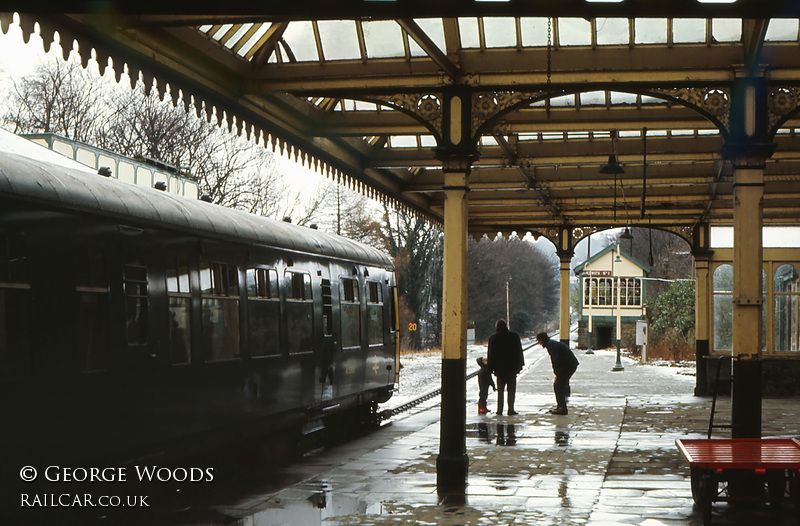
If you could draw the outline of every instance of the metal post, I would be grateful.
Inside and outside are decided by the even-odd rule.
[[[616,311],[616,362],[611,372],[617,372],[624,371],[624,368],[621,362],[621,288],[619,278],[615,275],[614,262],[615,260],[620,259],[619,250],[619,245],[617,245],[617,249],[616,256],[612,260],[612,282],[616,284],[617,292],[616,303],[615,307]]]

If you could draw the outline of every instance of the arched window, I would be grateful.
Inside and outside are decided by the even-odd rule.
[[[774,352],[800,352],[800,274],[795,266],[790,264],[782,264],[776,270],[774,276],[774,296],[775,300],[774,311]]]
[[[714,271],[713,277],[714,349],[718,351],[732,351],[733,344],[732,331],[733,305],[732,301],[733,295],[733,266],[729,264],[719,265]]]

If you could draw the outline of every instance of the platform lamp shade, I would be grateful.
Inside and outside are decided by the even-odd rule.
[[[624,173],[624,170],[617,160],[616,154],[610,154],[607,163],[600,168],[599,172],[603,174],[612,174],[616,175]]]
[[[632,234],[629,228],[627,227],[626,226],[623,232],[620,236],[621,241],[622,240],[632,240],[633,238]]]

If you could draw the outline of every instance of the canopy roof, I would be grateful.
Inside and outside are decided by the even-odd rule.
[[[756,74],[767,79],[769,140],[778,145],[765,170],[764,225],[797,224],[800,214],[800,120],[797,115],[800,92],[800,44],[798,3],[764,1],[719,2],[628,0],[620,3],[516,1],[500,2],[326,0],[273,3],[170,3],[168,15],[155,3],[117,3],[98,14],[95,3],[64,3],[65,14],[41,13],[20,15],[24,31],[32,32],[36,21],[46,43],[58,31],[62,44],[76,39],[85,62],[94,53],[103,67],[111,56],[118,76],[125,65],[129,74],[201,113],[252,135],[378,198],[406,207],[436,222],[443,218],[444,174],[437,150],[447,132],[441,118],[445,94],[456,91],[470,100],[472,158],[468,214],[471,233],[531,232],[555,239],[558,227],[572,227],[578,237],[598,228],[640,224],[672,229],[685,237],[697,224],[728,225],[732,222],[732,169],[721,153],[731,128],[732,85],[742,76]],[[617,175],[599,172],[614,152],[625,173]],[[1,18],[4,31],[12,17]]]

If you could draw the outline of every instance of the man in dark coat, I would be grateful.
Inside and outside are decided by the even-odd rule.
[[[545,348],[550,356],[552,367],[555,375],[554,384],[554,390],[557,406],[549,413],[560,415],[564,415],[568,414],[567,405],[567,398],[570,392],[569,380],[576,370],[579,364],[578,360],[568,346],[559,341],[551,340],[547,334],[543,332],[536,335],[540,345]]]
[[[496,333],[489,338],[487,355],[489,367],[497,377],[497,391],[498,395],[497,414],[502,414],[504,403],[504,391],[507,390],[508,408],[508,415],[516,415],[517,413],[514,408],[516,387],[516,377],[524,366],[523,352],[519,335],[509,330],[505,320],[501,319],[496,322]]]

